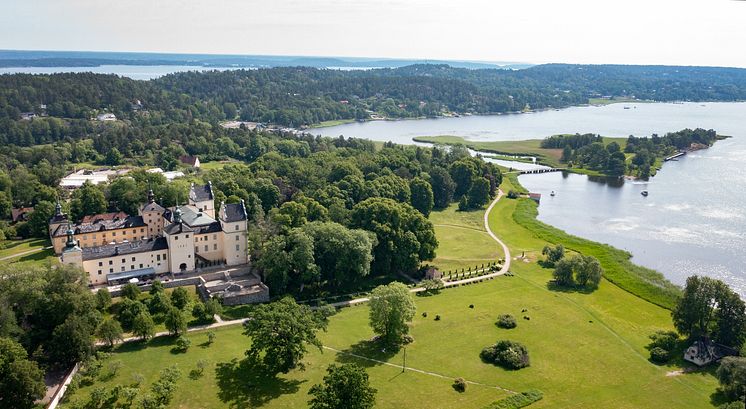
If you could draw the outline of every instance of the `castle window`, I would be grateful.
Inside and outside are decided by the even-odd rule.
[[[116,232],[112,232],[112,236],[116,236]]]
[[[239,230],[239,226],[237,225],[235,225],[235,230],[238,231]]]
[[[199,247],[197,246],[195,246],[195,253],[198,253],[199,251]]]
[[[240,237],[239,236],[235,236],[236,241],[239,241]]]
[[[121,269],[122,272],[126,271],[125,270],[125,266],[122,266]]]
[[[237,244],[236,247],[236,251],[240,251],[240,245]]]
[[[208,251],[208,245],[205,245],[204,248],[205,250],[203,251]]]
[[[110,273],[113,273],[114,271],[113,267],[112,269],[111,267],[109,270]]]
[[[98,270],[98,275],[101,275],[102,274],[102,270]]]
[[[213,234],[213,239],[216,240],[217,240],[217,234]]]
[[[131,270],[134,270],[135,268],[135,266],[133,265],[131,265]]]
[[[135,257],[132,257],[132,261],[134,262],[136,260]]]
[[[161,259],[161,257],[159,253],[156,257],[157,261],[160,261]]]
[[[99,262],[98,264],[99,266],[103,266],[103,262]]]
[[[163,260],[166,260],[167,256],[167,254],[164,254],[163,256]]]
[[[218,245],[216,244],[214,244],[214,250],[218,250]]]
[[[188,238],[189,238],[189,234],[186,234],[185,237]]]
[[[143,264],[141,264],[143,263],[139,264],[139,268],[143,269],[141,268],[143,268]]]
[[[113,264],[113,261],[111,260],[109,260],[108,264],[111,265]]]

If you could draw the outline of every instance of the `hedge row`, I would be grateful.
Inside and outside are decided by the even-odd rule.
[[[484,407],[483,409],[517,409],[526,407],[542,399],[544,394],[541,391],[533,389],[522,393],[512,395],[494,402]]]

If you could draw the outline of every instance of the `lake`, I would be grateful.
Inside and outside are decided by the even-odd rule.
[[[711,128],[732,138],[717,142],[712,148],[689,154],[679,160],[666,163],[661,171],[648,182],[610,181],[575,174],[551,173],[520,176],[520,182],[531,191],[542,193],[538,219],[573,234],[630,251],[635,263],[658,270],[675,283],[683,284],[688,275],[700,274],[722,279],[746,298],[746,166],[746,103],[697,103],[669,104],[622,103],[598,107],[579,107],[535,113],[418,120],[365,122],[312,130],[327,136],[343,135],[410,144],[413,136],[456,135],[472,140],[518,140],[543,137],[559,133],[591,132],[608,136],[647,135],[696,127]],[[641,190],[649,190],[648,198],[640,194]],[[552,191],[556,192],[555,198],[548,195]]]

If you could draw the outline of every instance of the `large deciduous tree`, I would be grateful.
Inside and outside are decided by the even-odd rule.
[[[673,322],[678,331],[683,334],[692,337],[712,335],[717,342],[737,348],[743,344],[746,325],[746,306],[739,296],[720,280],[695,275],[688,278],[686,284],[683,295],[678,301],[672,313]]]
[[[437,242],[432,224],[420,213],[407,204],[394,202],[394,200],[381,198],[370,198],[356,205],[353,209],[351,215],[351,225],[356,228],[361,228],[375,233],[378,241],[374,249],[374,270],[381,273],[393,273],[397,271],[410,271],[418,267],[421,261],[434,259]]]
[[[434,208],[445,208],[452,202],[456,186],[456,185],[447,170],[441,167],[435,167],[429,171],[433,193],[434,201]]]
[[[0,338],[0,407],[24,409],[36,408],[35,401],[42,398],[46,389],[44,382],[44,373],[35,362],[28,360],[28,354],[20,344],[8,338]]]
[[[324,376],[323,383],[312,386],[308,393],[314,397],[308,403],[310,409],[368,409],[374,407],[376,390],[370,386],[368,375],[363,368],[355,364],[345,364],[341,365],[331,364],[327,369],[327,375]]]
[[[326,329],[327,323],[326,319],[313,311],[307,306],[297,304],[291,297],[286,297],[272,303],[259,305],[250,312],[247,320],[244,324],[244,334],[251,338],[251,347],[246,351],[246,355],[250,358],[263,363],[266,370],[272,373],[286,373],[297,367],[304,368],[302,360],[307,350],[307,345],[313,345],[321,350],[322,345],[315,333],[321,329]]]
[[[370,324],[373,330],[386,344],[393,345],[399,345],[404,341],[403,337],[408,334],[409,328],[407,323],[411,321],[416,311],[416,306],[407,286],[398,282],[393,283],[376,287],[372,292],[370,296],[370,311],[369,318]]]
[[[74,220],[78,220],[86,215],[93,215],[105,212],[107,207],[107,204],[105,196],[102,190],[88,181],[86,181],[81,187],[73,192],[71,203],[71,213]]]
[[[434,205],[434,196],[431,184],[423,178],[417,177],[410,182],[411,200],[411,205],[426,217],[428,217]]]

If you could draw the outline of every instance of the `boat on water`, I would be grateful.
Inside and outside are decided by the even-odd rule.
[[[551,191],[550,196],[554,197],[555,195],[555,191]]]
[[[623,106],[625,107],[623,109],[627,110],[632,108],[628,107],[630,106]]]
[[[641,193],[642,196],[647,197],[649,193],[647,190],[643,190]]]

